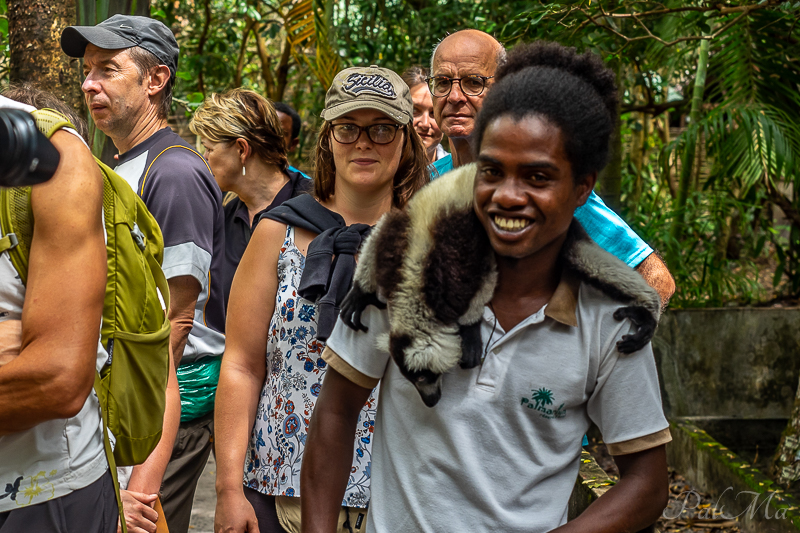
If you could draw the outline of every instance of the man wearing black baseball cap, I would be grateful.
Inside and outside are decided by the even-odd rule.
[[[95,26],[70,26],[62,32],[61,47],[70,57],[83,57],[85,79],[82,86],[87,105],[98,128],[111,138],[120,153],[116,170],[139,194],[161,227],[164,239],[163,269],[170,287],[171,348],[178,370],[179,396],[175,386],[168,394],[163,436],[159,445],[145,464],[135,468],[129,480],[121,476],[120,485],[128,490],[123,496],[128,524],[153,532],[156,514],[151,508],[161,488],[165,516],[171,532],[187,532],[196,484],[210,453],[213,427],[213,400],[224,343],[224,315],[221,268],[224,257],[224,230],[222,195],[203,157],[168,127],[167,122],[180,49],[172,33],[163,23],[146,17],[116,15]]]

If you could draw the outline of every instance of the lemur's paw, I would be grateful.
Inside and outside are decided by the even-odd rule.
[[[476,367],[481,364],[482,348],[482,342],[480,330],[480,321],[472,325],[460,326],[459,330],[459,334],[461,338],[461,357],[459,363],[461,368],[466,369],[470,369]]]
[[[361,315],[368,305],[373,305],[380,309],[384,309],[387,305],[380,301],[375,293],[368,293],[362,290],[358,284],[354,283],[352,287],[345,297],[340,308],[340,316],[342,320],[347,326],[356,331],[362,331],[367,332],[368,328],[361,322]]]
[[[613,315],[615,319],[620,320],[628,319],[634,324],[636,331],[632,334],[625,335],[617,343],[617,349],[622,353],[629,354],[637,351],[645,347],[654,335],[657,325],[657,321],[650,311],[643,307],[639,306],[629,306],[617,309]]]

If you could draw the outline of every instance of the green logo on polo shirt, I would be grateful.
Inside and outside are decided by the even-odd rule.
[[[521,397],[521,405],[540,412],[540,416],[547,419],[564,418],[566,414],[563,403],[556,408],[548,407],[554,405],[554,397],[553,392],[548,389],[542,387],[537,390],[532,390],[531,398]]]

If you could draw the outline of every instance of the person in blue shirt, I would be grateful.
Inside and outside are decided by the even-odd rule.
[[[275,102],[274,106],[283,130],[287,156],[294,152],[299,144],[299,134],[301,127],[301,120],[299,115],[296,110],[289,105],[283,102]],[[310,177],[298,169],[290,165],[287,169],[291,172],[299,173],[303,177],[307,179],[311,179]]]
[[[431,164],[432,180],[458,166],[472,162],[472,155],[470,142],[476,115],[482,106],[483,100],[492,85],[495,72],[499,66],[505,62],[506,54],[502,44],[488,34],[481,31],[470,29],[453,33],[441,41],[434,50],[432,57],[430,82],[435,118],[450,143],[451,153]],[[649,245],[640,238],[634,231],[593,192],[585,204],[577,209],[575,215],[592,238],[602,247],[638,271],[649,284],[658,291],[665,307],[675,290],[675,283],[665,264]]]

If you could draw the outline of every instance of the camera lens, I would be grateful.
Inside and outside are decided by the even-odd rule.
[[[9,187],[34,185],[48,180],[56,171],[60,158],[59,153],[46,137],[37,129],[35,120],[29,113],[16,109],[0,109],[0,171],[0,186]]]

